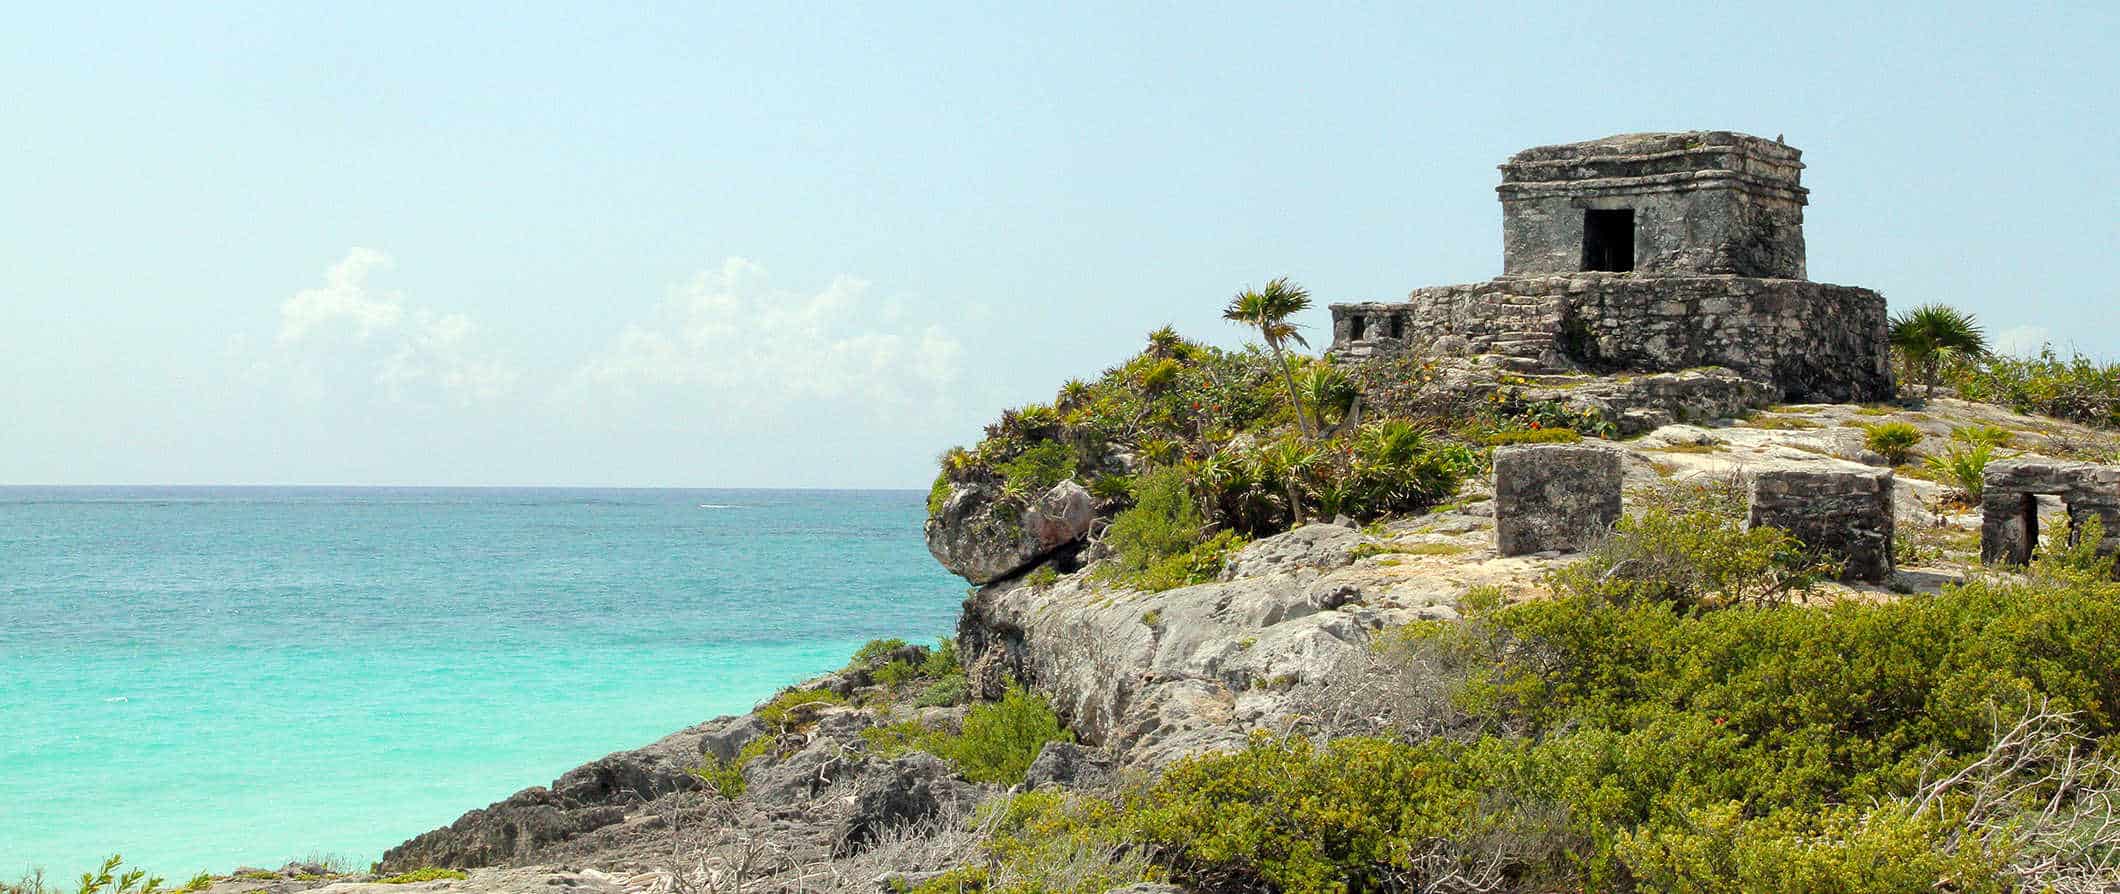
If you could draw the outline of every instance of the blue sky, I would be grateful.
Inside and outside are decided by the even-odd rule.
[[[317,483],[924,487],[939,449],[972,439],[990,416],[1123,359],[1158,324],[1229,345],[1243,340],[1216,312],[1232,290],[1290,274],[1323,300],[1378,299],[1500,272],[1495,165],[1519,148],[1630,131],[1716,128],[1779,135],[1805,151],[1811,278],[1878,288],[1898,307],[1938,300],[1970,309],[2012,346],[2050,339],[2105,358],[2120,354],[2115,315],[2120,14],[2112,4],[1841,3],[1517,5],[1070,5],[1050,10],[897,4],[771,4],[729,9],[582,4],[269,6],[211,11],[145,6],[18,8],[0,39],[0,364],[0,483]]]

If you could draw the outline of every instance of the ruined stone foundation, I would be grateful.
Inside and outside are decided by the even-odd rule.
[[[1420,288],[1402,302],[1337,304],[1332,306],[1335,354],[1353,361],[1414,346],[1436,356],[1498,355],[1516,359],[1522,371],[1589,372],[1673,372],[1705,366],[1722,366],[1777,390],[1781,400],[1795,402],[1859,402],[1889,399],[1894,390],[1887,353],[1878,348],[1887,340],[1884,297],[1867,289],[1790,279],[1770,279],[1725,275],[1649,276],[1621,273],[1575,273],[1566,275],[1503,277],[1480,283]]]

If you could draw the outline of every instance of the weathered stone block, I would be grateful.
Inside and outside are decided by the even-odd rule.
[[[1768,526],[1785,530],[1806,546],[1842,563],[1842,579],[1882,583],[1893,573],[1894,477],[1890,470],[1873,469],[1789,470],[1763,470],[1751,476],[1748,527]]]
[[[1504,557],[1551,550],[1583,549],[1605,535],[1620,516],[1622,477],[1619,452],[1602,447],[1569,445],[1524,445],[1498,448],[1494,454],[1495,495],[1494,506],[1498,551]]]

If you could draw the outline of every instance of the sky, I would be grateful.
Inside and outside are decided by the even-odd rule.
[[[1477,281],[1500,273],[1498,164],[1520,148],[1635,131],[1729,129],[1785,139],[1804,152],[1810,278],[1879,289],[1896,309],[1935,300],[1973,311],[2005,348],[2057,347],[2119,357],[2120,4],[1899,4],[1051,4],[764,4],[717,8],[613,4],[41,4],[12,10],[0,46],[0,425],[0,484],[336,484],[924,488],[943,447],[975,441],[985,420],[1124,360],[1161,324],[1220,345],[1245,339],[1217,313],[1233,291],[1290,275],[1320,300],[1303,322],[1322,340],[1329,301],[1393,299],[1420,285]]]

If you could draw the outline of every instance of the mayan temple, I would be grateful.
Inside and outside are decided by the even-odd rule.
[[[1766,401],[1848,402],[1884,400],[1893,396],[1884,297],[1869,289],[1812,282],[1806,276],[1801,152],[1781,142],[1725,131],[1623,135],[1521,151],[1502,164],[1503,274],[1487,282],[1418,288],[1402,301],[1334,304],[1333,354],[1352,363],[1418,349],[1429,357],[1470,359],[1522,375],[1670,374],[1716,366],[1736,374],[1705,384],[1640,387],[1612,397],[1614,416],[1635,415],[1631,429],[1695,415]]]

